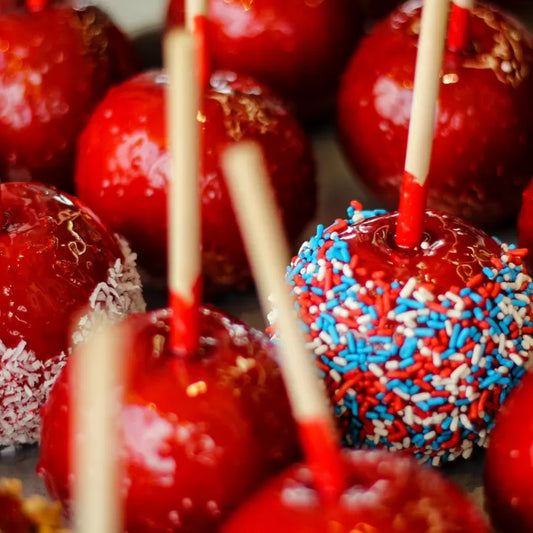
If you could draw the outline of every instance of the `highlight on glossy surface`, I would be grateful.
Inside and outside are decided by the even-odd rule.
[[[73,378],[73,387],[76,391],[71,427],[73,432],[71,438],[74,443],[72,462],[74,466],[74,524],[77,533],[120,533],[123,529],[123,511],[120,481],[121,477],[121,428],[120,419],[125,381],[125,366],[127,343],[123,341],[128,334],[127,328],[118,328],[102,323],[84,344],[79,346],[72,356]]]
[[[432,149],[437,102],[439,90],[449,6],[449,0],[426,0],[423,6],[413,91],[413,99],[409,129],[405,167],[405,173],[403,178],[396,241],[399,247],[412,248],[420,243],[422,236],[422,223],[426,206],[415,200],[426,197],[413,189],[415,184],[424,189],[429,172]],[[410,195],[414,195],[413,202]]]
[[[339,447],[331,417],[328,401],[320,386],[312,360],[312,356],[306,345],[305,337],[294,310],[294,304],[285,282],[285,268],[290,256],[288,246],[269,184],[269,180],[260,148],[256,143],[240,143],[228,148],[223,154],[222,165],[247,252],[265,316],[274,308],[278,318],[280,341],[279,349],[282,355],[282,370],[294,416],[300,429],[300,434],[307,461],[314,474],[318,489],[324,499],[336,499],[345,487],[339,455]]]

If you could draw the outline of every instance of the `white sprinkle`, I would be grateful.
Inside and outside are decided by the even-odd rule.
[[[400,297],[405,298],[406,298],[410,297],[417,283],[417,282],[416,278],[412,277],[406,282],[404,286],[401,290],[400,293]]]
[[[384,373],[381,367],[374,363],[370,363],[368,366],[369,369],[375,376],[380,377],[384,375]]]
[[[329,372],[330,377],[337,383],[339,383],[342,379],[341,375],[339,373],[336,369],[331,369]]]
[[[424,439],[427,441],[434,439],[436,437],[436,433],[435,431],[431,431],[425,434],[424,435]]]

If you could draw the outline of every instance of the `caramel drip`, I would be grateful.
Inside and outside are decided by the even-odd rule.
[[[495,31],[493,48],[489,52],[477,54],[473,57],[467,57],[463,64],[464,68],[483,69],[492,69],[498,80],[515,88],[519,86],[530,73],[530,65],[532,58],[531,48],[527,45],[522,31],[514,27],[507,21],[497,17],[495,13],[483,7],[479,7],[474,10],[474,15],[484,20],[487,25]]]
[[[242,140],[244,136],[242,125],[253,125],[261,134],[265,134],[275,125],[276,121],[260,103],[258,98],[244,93],[235,92],[233,95],[220,93],[211,94],[207,97],[218,102],[219,102],[222,108],[224,116],[224,124],[229,137],[236,142]]]

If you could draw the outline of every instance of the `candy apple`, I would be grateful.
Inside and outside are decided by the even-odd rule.
[[[287,279],[297,303],[300,315],[343,432],[344,440],[347,445],[385,448],[391,451],[406,451],[435,465],[461,457],[469,458],[476,445],[484,446],[501,404],[523,375],[531,359],[533,323],[533,281],[527,274],[522,263],[522,252],[509,245],[498,243],[488,235],[454,216],[434,211],[426,211],[421,244],[410,250],[398,248],[395,243],[398,214],[362,210],[355,204],[348,211],[348,218],[335,221],[330,227],[319,226],[315,235],[301,246],[288,269]]]
[[[304,119],[318,119],[332,111],[340,78],[349,57],[359,37],[362,22],[357,3],[352,0],[210,0],[208,35],[210,52],[214,67],[251,75],[275,90],[292,105],[297,114]],[[185,0],[172,0],[169,5],[168,24],[183,24]]]
[[[251,282],[245,254],[221,170],[220,156],[226,144],[245,139],[257,140],[264,152],[268,169],[288,235],[293,241],[314,214],[316,202],[315,170],[310,144],[299,125],[280,102],[262,85],[249,78],[222,71],[212,76],[210,88],[206,93],[200,118],[203,141],[201,165],[202,232],[204,281],[208,294],[248,286]],[[128,238],[142,265],[152,274],[162,276],[166,267],[166,209],[169,166],[164,115],[164,94],[168,80],[162,72],[154,71],[138,76],[111,90],[96,110],[80,139],[76,177],[77,192],[114,230]]]
[[[530,272],[533,272],[533,192],[533,179],[524,191],[522,198],[522,206],[519,214],[517,230],[518,230],[518,239],[520,246],[524,247],[528,250],[528,254],[525,259],[525,260]]]
[[[505,532],[524,533],[533,531],[533,420],[530,407],[533,401],[533,373],[529,371],[520,385],[503,405],[496,420],[496,425],[490,441],[485,464],[485,484],[486,506],[494,525]]]
[[[248,501],[222,529],[222,533],[268,533],[274,531],[278,533],[292,533],[296,532],[315,533],[333,532],[340,533],[426,533],[432,530],[446,532],[467,533],[488,533],[489,530],[476,506],[456,487],[436,471],[418,465],[409,458],[373,451],[352,451],[344,456],[347,487],[341,497],[331,502],[322,502],[313,484],[313,478],[309,469],[301,465],[293,466],[270,482]]]
[[[127,323],[132,349],[127,358],[128,382],[121,416],[123,439],[120,455],[124,464],[124,474],[121,485],[125,495],[126,528],[130,533],[183,532],[212,532],[235,506],[268,475],[289,463],[297,454],[297,438],[279,369],[272,358],[272,349],[265,337],[211,308],[201,308],[200,349],[188,358],[172,352],[168,346],[169,310],[131,316]],[[68,507],[71,495],[72,471],[68,458],[72,443],[69,437],[69,410],[74,392],[69,381],[70,365],[60,377],[43,412],[43,426],[40,471],[50,492]]]
[[[112,84],[133,73],[136,65],[131,43],[101,10],[95,7],[74,8],[68,5],[52,5],[30,12],[24,9],[8,10],[0,14],[0,169],[3,179],[14,181],[41,181],[57,185],[66,190],[72,189],[72,175],[76,143],[79,134],[86,123],[93,108]]]
[[[533,161],[529,154],[533,141],[533,102],[530,97],[533,90],[533,36],[518,22],[498,9],[479,2],[475,7],[471,22],[471,39],[466,51],[459,53],[447,52],[444,61],[429,180],[429,207],[450,212],[485,226],[501,224],[518,212],[521,193],[533,174]],[[343,80],[339,96],[338,122],[344,150],[355,171],[369,188],[379,196],[388,207],[395,208],[398,204],[399,190],[404,165],[413,90],[413,83],[420,19],[421,1],[407,2],[376,27],[363,42],[353,57]]]
[[[60,193],[54,188],[32,183],[6,183],[1,185],[2,224],[0,228],[0,357],[0,446],[37,441],[39,431],[39,411],[73,343],[83,336],[91,323],[91,316],[103,314],[111,320],[121,319],[131,312],[144,309],[139,278],[135,268],[135,260],[125,243],[121,244],[113,234],[77,199]]]

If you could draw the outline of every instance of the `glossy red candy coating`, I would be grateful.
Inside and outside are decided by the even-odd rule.
[[[321,505],[317,493],[314,489],[310,471],[301,465],[293,466],[265,486],[240,509],[221,531],[225,533],[271,533],[322,533],[326,532],[345,533],[425,533],[432,530],[445,532],[466,533],[488,533],[488,529],[483,520],[480,513],[462,492],[435,470],[419,466],[409,458],[383,452],[353,451],[344,456],[349,487],[335,504]]]
[[[517,227],[518,233],[518,241],[520,246],[528,249],[529,253],[525,259],[529,272],[533,272],[533,179],[524,191],[522,198],[522,206],[519,214]]]
[[[250,275],[244,250],[220,165],[220,155],[226,145],[245,139],[257,141],[263,149],[271,181],[289,238],[293,241],[314,214],[316,203],[315,169],[310,144],[299,125],[268,89],[247,77],[225,72],[213,74],[203,105],[203,111],[200,119],[204,145],[201,166],[202,233],[204,281],[208,292],[247,287],[250,283]],[[76,183],[78,193],[114,230],[128,238],[142,265],[153,274],[162,275],[166,268],[166,211],[169,156],[167,151],[164,109],[164,94],[167,78],[157,70],[138,76],[111,90],[97,109],[80,140],[77,166]]]
[[[0,170],[3,178],[12,181],[41,181],[54,184],[64,189],[72,189],[72,174],[77,137],[86,123],[92,110],[112,83],[132,74],[136,66],[130,42],[126,38],[98,8],[92,7],[77,10],[69,6],[54,5],[35,13],[19,11],[0,15]]]
[[[272,350],[266,338],[210,308],[202,308],[200,350],[191,360],[169,353],[168,342],[169,311],[165,310],[132,316],[127,323],[131,328],[131,351],[127,361],[129,380],[122,415],[124,447],[121,452],[126,471],[122,484],[126,495],[126,526],[130,533],[173,532],[212,532],[224,517],[269,475],[293,461],[297,454],[297,437],[279,370],[272,358]],[[51,494],[66,504],[70,495],[68,453],[70,445],[68,423],[69,402],[73,392],[69,387],[68,370],[60,376],[43,411],[40,472]]]
[[[429,179],[429,207],[451,212],[482,225],[500,224],[519,210],[521,192],[533,174],[533,160],[529,155],[533,142],[533,38],[527,30],[511,18],[495,9],[478,4],[472,18],[472,42],[465,54],[447,53],[444,58],[443,75],[438,104],[437,122]],[[396,208],[405,158],[419,26],[420,2],[408,2],[376,27],[363,42],[354,56],[343,79],[339,99],[338,120],[342,143],[352,166],[371,190],[378,194],[389,207]]]
[[[495,426],[492,432],[485,463],[484,479],[485,483],[486,506],[494,525],[505,532],[526,533],[533,531],[533,418],[530,413],[533,402],[533,374],[530,370],[524,377],[522,382],[501,407]]]
[[[88,209],[76,199],[44,185],[31,183],[6,183],[1,185],[1,204],[4,211],[0,231],[0,277],[2,288],[0,292],[0,339],[7,348],[14,348],[22,341],[26,341],[26,349],[35,351],[36,358],[43,361],[68,349],[72,319],[88,304],[89,298],[98,283],[106,280],[109,267],[119,258],[123,259],[116,239]]]
[[[454,216],[441,212],[427,211],[424,220],[424,231],[421,245],[413,250],[401,250],[396,247],[394,239],[398,214],[392,213],[367,219],[339,233],[339,239],[349,242],[350,255],[359,257],[358,268],[363,267],[367,272],[367,276],[357,275],[360,284],[379,272],[385,272],[385,280],[394,280],[404,283],[414,276],[418,281],[433,285],[436,294],[444,294],[453,286],[464,287],[471,278],[482,272],[483,268],[491,266],[491,259],[501,256],[501,248],[490,236]]]
[[[362,22],[359,8],[353,0],[209,0],[208,46],[214,68],[227,69],[252,76],[276,90],[294,109],[299,116],[306,119],[320,119],[333,109],[340,77],[360,35]],[[169,5],[168,20],[170,24],[182,24],[184,19],[184,0],[172,0]]]

